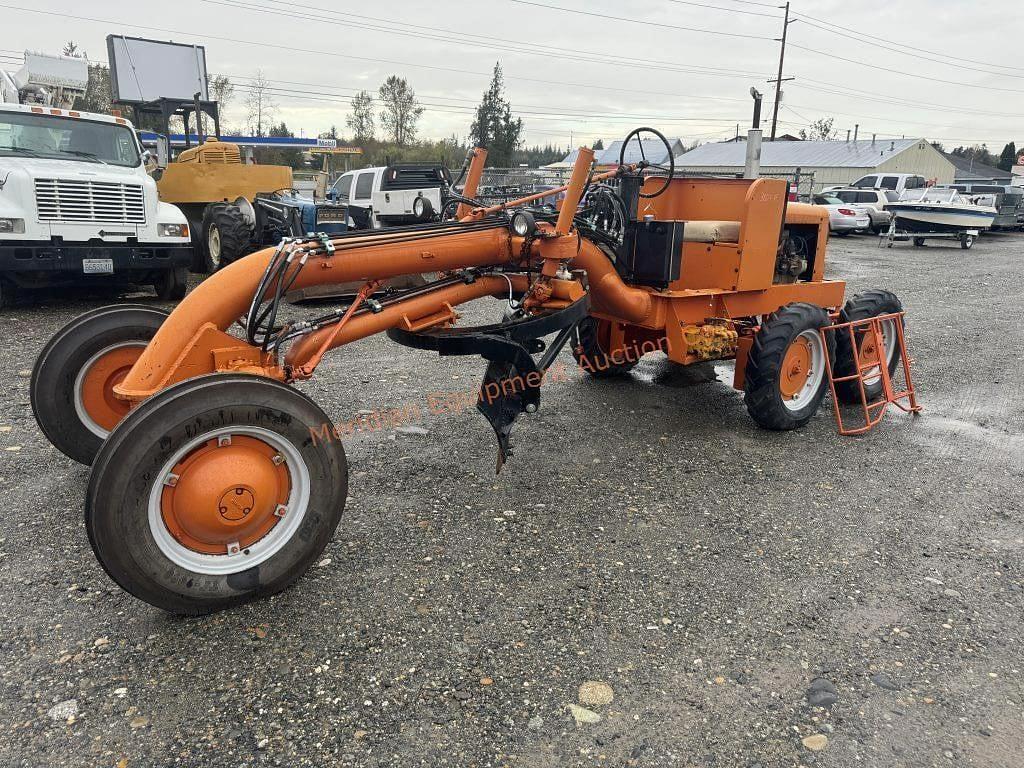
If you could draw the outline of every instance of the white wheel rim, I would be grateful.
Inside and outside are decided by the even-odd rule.
[[[94,421],[85,408],[83,393],[84,381],[88,372],[99,359],[110,352],[123,348],[144,348],[147,343],[130,341],[115,344],[104,348],[93,355],[78,371],[74,384],[74,405],[76,413],[81,423],[91,432],[102,439],[106,439],[110,432]]]
[[[219,265],[221,260],[221,238],[218,227],[213,226],[210,230],[208,240],[208,249],[210,254],[211,262],[215,265]]]
[[[222,576],[244,571],[270,559],[290,541],[301,525],[309,505],[311,480],[309,469],[294,445],[277,433],[258,427],[231,427],[207,432],[183,445],[166,461],[152,486],[148,506],[149,527],[158,549],[175,565],[192,572],[205,575]],[[165,478],[171,474],[171,470],[193,450],[210,440],[234,435],[254,437],[268,444],[281,454],[290,477],[291,488],[285,516],[262,538],[235,554],[214,555],[197,552],[185,546],[175,539],[165,525],[161,501]]]
[[[823,383],[825,371],[825,349],[820,333],[816,330],[804,330],[794,339],[793,343],[802,338],[807,342],[810,354],[810,364],[805,384],[789,399],[783,398],[782,402],[788,410],[796,412],[805,409],[813,400]]]
[[[896,353],[897,334],[896,323],[895,319],[888,319],[880,322],[882,339],[885,348],[886,356],[885,362],[887,366],[891,365],[893,359]],[[871,386],[881,381],[881,367],[877,365],[865,371],[864,378],[864,382],[865,386]]]

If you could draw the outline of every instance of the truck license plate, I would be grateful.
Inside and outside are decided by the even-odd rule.
[[[91,258],[85,258],[82,262],[83,274],[114,274],[113,259]]]

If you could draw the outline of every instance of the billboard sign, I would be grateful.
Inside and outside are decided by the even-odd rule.
[[[107,43],[112,95],[114,103],[135,104],[151,102],[164,98],[180,101],[191,101],[198,92],[202,101],[209,101],[205,47],[115,35],[108,35]]]

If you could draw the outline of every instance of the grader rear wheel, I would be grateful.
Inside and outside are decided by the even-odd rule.
[[[115,397],[113,389],[125,376],[167,317],[163,310],[143,305],[123,305],[97,309],[76,318],[50,340],[37,358],[30,381],[30,401],[37,423],[53,445],[70,458],[87,465],[91,463],[107,435],[129,411],[129,403]]]
[[[578,346],[573,349],[573,354],[579,366],[594,378],[605,378],[626,375],[639,361],[619,353],[608,354],[606,350],[610,347],[611,325],[609,321],[587,317],[578,324]]]
[[[220,610],[284,590],[302,575],[323,551],[340,520],[347,493],[347,462],[341,443],[331,438],[328,417],[308,397],[279,382],[248,375],[212,374],[176,384],[144,402],[121,422],[96,457],[86,503],[86,526],[94,552],[110,576],[129,593],[168,612],[196,615]]]
[[[902,304],[893,293],[883,290],[872,290],[857,295],[848,300],[840,314],[840,324],[903,311]],[[864,391],[869,403],[881,396],[883,388],[881,371],[878,365],[879,352],[875,347],[873,336],[864,329],[854,333],[854,341],[857,345],[861,364],[868,367],[864,373]],[[836,355],[835,378],[842,378],[856,374],[856,364],[849,332],[841,329],[836,335]],[[881,322],[882,340],[885,347],[886,363],[890,376],[894,373],[899,361],[898,353],[897,319],[889,319]],[[836,382],[836,394],[840,402],[848,404],[861,402],[861,392],[857,380]]]
[[[822,340],[820,329],[830,324],[828,314],[820,307],[804,303],[793,303],[785,306],[765,319],[756,335],[748,357],[745,374],[745,401],[749,414],[760,426],[774,430],[791,430],[805,425],[818,409],[827,389],[826,356],[832,354],[830,346]]]

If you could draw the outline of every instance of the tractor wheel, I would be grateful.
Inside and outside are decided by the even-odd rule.
[[[794,303],[785,306],[765,319],[753,340],[745,369],[745,404],[753,420],[764,428],[775,430],[791,430],[804,426],[817,411],[827,388],[826,355],[832,355],[831,347],[822,340],[820,329],[830,324],[828,313],[820,307],[805,303]]]
[[[176,267],[162,272],[154,285],[158,298],[165,301],[177,301],[184,298],[187,291],[188,269],[184,267]]]
[[[279,382],[250,375],[212,374],[176,384],[155,395],[129,414],[111,435],[96,458],[86,499],[86,526],[92,548],[105,570],[123,589],[154,606],[173,613],[199,616],[282,591],[304,574],[324,550],[340,520],[347,496],[347,460],[340,442],[331,438],[329,418],[309,397]]]
[[[55,447],[70,458],[83,464],[90,464],[109,433],[129,411],[129,404],[115,397],[112,388],[123,379],[166,318],[167,313],[157,308],[141,305],[121,305],[100,308],[80,316],[59,331],[45,346],[36,361],[30,380],[30,401],[37,423],[44,434]]]
[[[579,366],[594,378],[605,378],[625,375],[637,364],[638,360],[630,360],[620,355],[610,355],[605,351],[609,345],[611,328],[610,321],[587,317],[579,323],[577,330],[579,343],[573,350],[573,354]]]
[[[205,270],[211,274],[224,266],[251,253],[253,249],[253,234],[244,216],[237,206],[226,204],[217,204],[208,206],[204,215],[203,230],[205,249]]]
[[[882,290],[872,290],[855,296],[847,301],[840,315],[839,324],[903,311],[902,304],[893,293]],[[854,375],[857,371],[849,331],[840,330],[835,333],[836,360],[834,371],[836,378]],[[894,372],[899,361],[896,319],[890,319],[882,322],[882,334],[890,376]],[[854,341],[858,346],[862,365],[879,359],[870,334],[862,330],[854,333]],[[836,382],[836,393],[840,402],[849,404],[862,402],[860,388],[856,380]],[[881,372],[877,367],[864,372],[864,387],[868,402],[877,399],[883,391]]]

